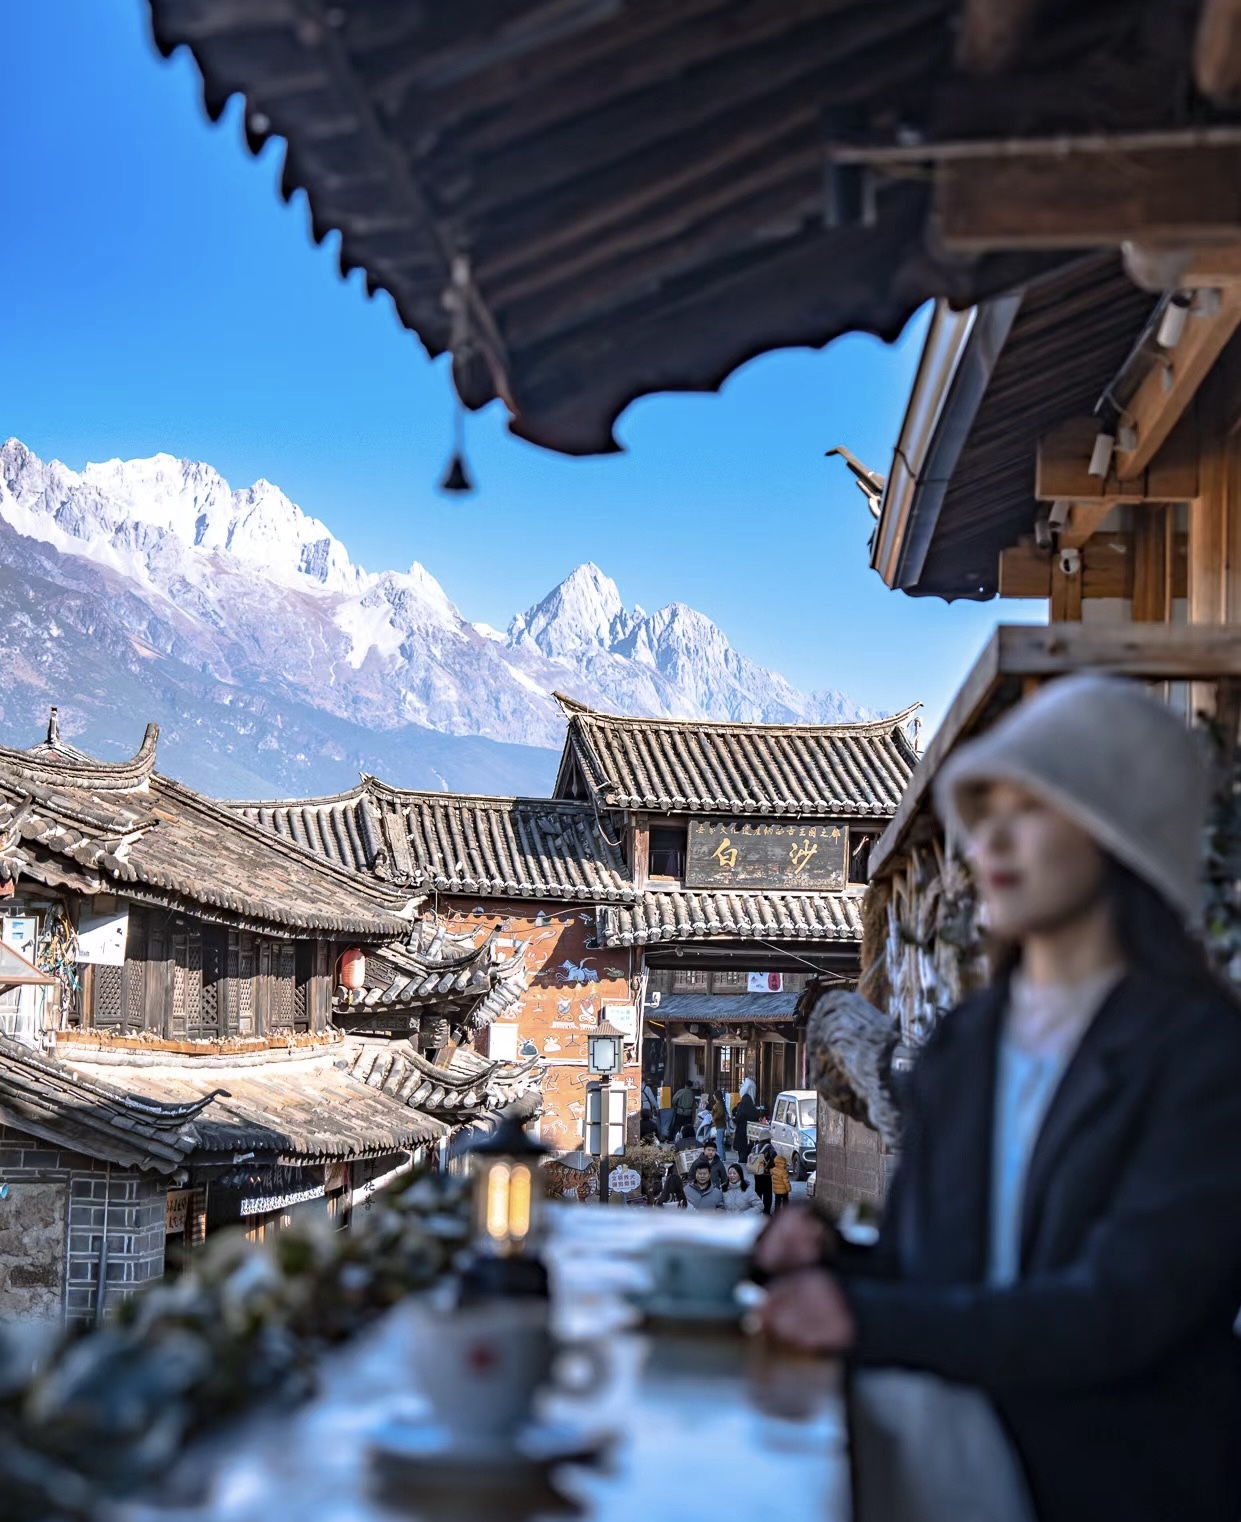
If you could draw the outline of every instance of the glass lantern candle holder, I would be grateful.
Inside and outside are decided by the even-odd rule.
[[[591,1072],[602,1077],[611,1077],[623,1072],[625,1033],[604,1020],[594,1030],[587,1033],[588,1065]]]
[[[519,1122],[506,1116],[489,1138],[472,1149],[472,1230],[469,1256],[462,1278],[462,1299],[474,1300],[513,1296],[547,1296],[547,1274],[541,1255],[544,1238],[544,1192],[540,1166],[548,1149],[531,1138]]]

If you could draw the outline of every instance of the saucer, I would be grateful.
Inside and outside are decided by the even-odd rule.
[[[744,1311],[733,1301],[705,1301],[643,1293],[628,1297],[648,1321],[725,1325],[739,1322]]]
[[[393,1422],[376,1433],[371,1444],[371,1458],[390,1478],[415,1478],[421,1488],[469,1489],[501,1489],[544,1482],[550,1470],[563,1464],[597,1463],[604,1454],[610,1440],[607,1434],[566,1424],[536,1421],[523,1428],[512,1441],[482,1446],[463,1446],[454,1442],[448,1430],[432,1422]]]

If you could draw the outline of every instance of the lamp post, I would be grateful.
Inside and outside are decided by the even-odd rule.
[[[542,1260],[544,1194],[539,1164],[548,1149],[527,1134],[521,1122],[505,1116],[491,1136],[472,1149],[472,1227],[470,1255],[460,1280],[463,1303],[501,1297],[546,1298],[548,1291],[547,1271]]]
[[[599,1148],[600,1166],[599,1193],[600,1203],[606,1205],[609,1200],[607,1156],[607,1141],[610,1118],[611,1075],[623,1071],[625,1033],[605,1020],[601,1020],[594,1031],[587,1035],[589,1071],[599,1077]]]

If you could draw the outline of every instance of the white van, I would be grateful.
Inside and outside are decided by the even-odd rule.
[[[772,1112],[771,1139],[773,1147],[788,1161],[791,1178],[802,1181],[817,1167],[817,1114],[818,1096],[814,1090],[783,1091],[777,1098]]]

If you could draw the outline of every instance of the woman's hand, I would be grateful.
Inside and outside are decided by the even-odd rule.
[[[834,1231],[823,1219],[807,1208],[790,1206],[777,1213],[771,1223],[758,1238],[754,1250],[754,1264],[766,1275],[784,1274],[821,1265],[835,1250],[836,1240]]]
[[[802,1352],[838,1356],[853,1347],[856,1333],[850,1310],[835,1278],[823,1269],[813,1268],[787,1275],[772,1284],[759,1314],[760,1328],[774,1339]]]

